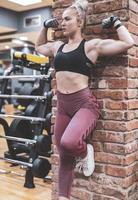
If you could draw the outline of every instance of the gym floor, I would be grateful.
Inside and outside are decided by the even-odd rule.
[[[36,178],[34,179],[35,187],[34,189],[28,189],[23,186],[25,178],[14,174],[15,173],[10,173],[4,174],[0,173],[0,200],[6,200],[4,199],[13,200],[43,200],[41,199],[47,200],[51,200],[51,183],[45,182],[41,179]],[[12,171],[16,172],[20,174],[25,174],[25,170],[22,169],[18,166],[14,167],[10,167],[10,163],[8,163],[2,160],[0,160],[0,170]],[[7,151],[7,145],[5,140],[4,139],[0,139],[0,156],[3,157],[4,150],[5,151]],[[0,134],[3,134],[3,129],[0,125]],[[10,123],[10,121],[12,120],[8,119],[8,123]]]

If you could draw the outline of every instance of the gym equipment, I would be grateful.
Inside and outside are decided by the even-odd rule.
[[[24,99],[31,99],[40,100],[38,99],[43,100],[44,100],[48,97],[44,96],[40,96],[28,95],[0,95],[0,98],[11,98]]]
[[[15,59],[19,59],[27,61],[36,63],[40,64],[44,64],[49,63],[49,58],[47,57],[41,57],[37,55],[29,54],[24,53],[16,51],[16,52],[13,53],[13,58]]]
[[[15,75],[13,76],[0,76],[0,79],[9,79],[20,78],[18,79],[23,78],[37,78],[44,79],[42,78],[47,79],[49,78],[49,75]]]
[[[105,29],[111,28],[117,20],[120,20],[120,18],[112,15],[113,16],[111,16],[107,18],[102,20],[102,27]],[[121,22],[120,21],[120,23],[121,23]]]
[[[56,18],[52,18],[52,19],[45,20],[43,24],[45,28],[51,28],[49,27],[54,28],[58,27],[59,24]]]
[[[11,163],[23,166],[26,166],[27,167],[27,171],[26,172],[31,170],[32,174],[29,175],[31,176],[25,176],[25,180],[24,187],[30,188],[34,188],[35,187],[34,183],[32,179],[32,175],[35,177],[40,178],[45,178],[51,169],[51,165],[49,161],[47,159],[43,158],[39,158],[33,159],[35,160],[29,163],[16,160],[0,157],[1,160],[4,160]]]
[[[46,153],[50,152],[51,148],[51,137],[48,135],[44,135],[44,134],[37,136],[34,140],[32,136],[32,140],[31,138],[30,140],[31,136],[30,134],[29,137],[27,139],[25,138],[18,137],[17,133],[16,136],[6,136],[0,135],[0,139],[1,138],[12,141],[14,142],[10,145],[13,147],[13,151],[15,151],[17,147],[15,146],[20,145],[21,145],[25,147],[31,147],[32,145],[36,145],[37,147],[38,154],[42,156],[42,153],[46,154],[44,153],[48,152]],[[19,133],[22,137],[21,132],[19,132],[18,131],[18,135]],[[13,143],[15,142],[20,142],[18,143]],[[17,131],[16,128],[15,131]]]
[[[13,142],[17,141],[21,143],[22,141],[24,144],[24,146],[30,147],[30,153],[29,151],[30,156],[28,160],[28,162],[25,162],[18,160],[7,158],[0,157],[0,159],[7,161],[14,164],[18,164],[23,166],[27,166],[28,168],[26,172],[25,181],[25,182],[24,186],[29,188],[33,188],[34,186],[33,180],[33,176],[40,178],[42,178],[46,177],[49,172],[51,168],[51,164],[49,162],[46,158],[41,158],[37,157],[38,153],[38,151],[42,151],[45,146],[44,139],[46,142],[46,139],[44,135],[42,136],[43,135],[38,136],[37,140],[33,140],[22,138],[8,136],[4,136],[0,135],[0,137],[6,139],[6,140],[15,141]]]
[[[33,117],[22,116],[18,115],[20,116],[16,115],[2,114],[0,114],[0,117],[7,118],[15,118],[27,120],[35,121],[39,121],[42,122],[40,121],[45,122],[45,118]]]
[[[49,60],[38,58],[38,56],[29,54],[25,54],[18,52],[14,52],[12,63],[16,66],[25,67],[29,68],[34,69],[40,72],[40,75],[26,75],[24,76],[20,75],[10,76],[6,76],[0,77],[1,80],[6,82],[10,79],[19,79],[24,78],[24,83],[28,82],[29,78],[36,78],[39,85],[37,92],[34,95],[32,92],[32,88],[22,87],[22,92],[18,95],[10,95],[6,98],[16,98],[24,101],[28,100],[32,100],[30,104],[25,108],[24,112],[17,115],[8,115],[0,114],[0,117],[4,117],[0,120],[1,125],[5,126],[4,130],[5,132],[5,136],[0,136],[1,138],[5,138],[7,142],[9,150],[4,153],[4,159],[14,164],[19,164],[27,167],[25,177],[25,181],[24,186],[28,188],[34,188],[33,177],[35,176],[41,178],[46,178],[48,173],[51,168],[50,162],[45,157],[50,157],[52,152],[51,149],[51,145],[52,141],[51,136],[51,115],[52,117],[51,108],[51,101],[52,97],[51,86],[51,80],[52,78],[50,70],[49,71],[50,66],[48,62]],[[7,117],[11,117],[15,118],[12,122],[10,127],[3,118]],[[3,100],[5,96],[4,93],[0,94]],[[42,134],[45,128],[47,135]],[[45,158],[40,158],[43,156]]]

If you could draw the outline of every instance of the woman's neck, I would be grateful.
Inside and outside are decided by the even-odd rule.
[[[79,43],[83,38],[82,35],[78,34],[80,35],[75,35],[71,37],[69,37],[68,41],[68,45],[69,44]]]

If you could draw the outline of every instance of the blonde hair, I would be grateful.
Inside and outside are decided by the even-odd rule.
[[[72,8],[76,10],[78,15],[81,20],[83,20],[84,24],[83,22],[83,28],[85,26],[86,20],[86,14],[88,6],[88,1],[86,0],[75,0],[75,2],[68,8]]]

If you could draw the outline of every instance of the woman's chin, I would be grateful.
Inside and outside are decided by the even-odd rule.
[[[64,30],[63,34],[64,36],[68,36],[69,35],[67,31],[66,33]]]

